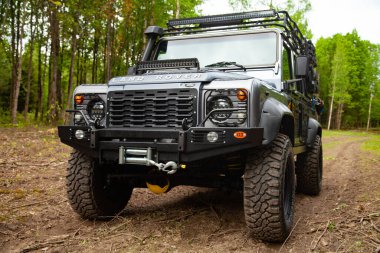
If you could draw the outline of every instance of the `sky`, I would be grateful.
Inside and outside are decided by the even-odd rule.
[[[309,26],[313,34],[313,39],[314,43],[321,37],[329,37],[337,33],[345,34],[351,32],[356,29],[361,39],[368,40],[372,43],[376,44],[380,44],[380,0],[310,0],[313,9],[307,15]],[[228,13],[234,12],[234,10],[230,7],[227,0],[205,0],[205,3],[201,7],[203,15],[210,15]],[[236,11],[242,11],[240,8]]]

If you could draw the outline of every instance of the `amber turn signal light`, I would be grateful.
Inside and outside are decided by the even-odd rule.
[[[238,90],[236,95],[239,100],[242,101],[248,100],[246,99],[248,98],[247,91],[244,89],[240,89]]]
[[[76,105],[77,104],[82,104],[84,100],[84,95],[75,95],[74,100]]]
[[[241,131],[238,131],[234,133],[234,137],[237,139],[242,139],[246,138],[247,134],[246,133]]]

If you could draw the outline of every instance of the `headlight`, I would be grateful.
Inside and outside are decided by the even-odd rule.
[[[216,109],[224,109],[233,108],[233,106],[232,102],[228,97],[220,96],[215,96],[217,97],[213,97],[209,102],[208,109],[209,110],[208,113]],[[222,122],[226,120],[231,116],[232,112],[222,112],[218,113],[214,113],[210,116],[212,120],[219,121],[217,122]]]
[[[246,89],[238,88],[232,89],[222,89],[208,90],[205,92],[206,114],[207,115],[214,110],[220,110],[217,112],[215,112],[210,115],[209,120],[214,125],[221,127],[235,127],[242,126],[246,125],[247,117],[248,92]],[[222,111],[224,109],[227,111]]]
[[[87,108],[88,112],[88,116],[89,115],[91,119],[96,120],[98,119],[99,120],[103,119],[105,115],[105,107],[103,101],[99,100],[93,100],[91,101],[90,101]]]

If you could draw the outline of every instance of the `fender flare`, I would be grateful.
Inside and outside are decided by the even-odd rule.
[[[322,128],[319,122],[316,120],[312,118],[309,118],[308,124],[308,128],[307,145],[308,147],[312,147],[315,139],[316,135],[320,135],[318,136],[322,137]]]
[[[288,135],[294,146],[294,119],[293,114],[287,106],[273,98],[268,98],[265,102],[262,108],[260,121],[259,126],[264,129],[263,140],[262,144],[264,145],[268,144],[274,140],[279,132]]]

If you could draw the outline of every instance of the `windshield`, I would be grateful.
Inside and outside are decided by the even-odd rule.
[[[277,60],[276,33],[274,32],[268,32],[264,33],[245,34],[211,37],[201,37],[171,40],[160,42],[156,57],[157,60],[164,60],[186,58],[196,58],[199,60],[201,68],[202,67],[220,62],[232,62],[247,66],[261,66],[274,65]]]

